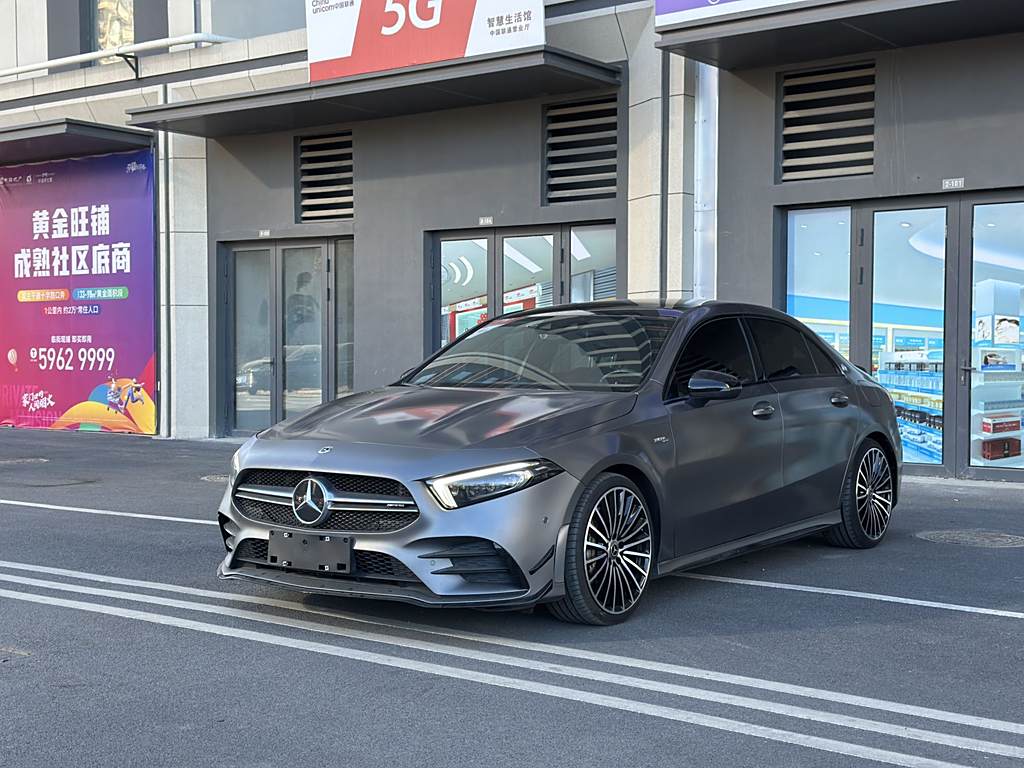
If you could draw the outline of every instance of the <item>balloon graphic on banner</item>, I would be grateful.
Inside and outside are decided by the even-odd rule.
[[[7,353],[7,359],[11,366],[17,369],[17,363],[18,357],[16,349],[10,348]]]

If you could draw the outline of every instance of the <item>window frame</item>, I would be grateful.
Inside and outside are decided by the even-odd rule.
[[[663,403],[667,405],[690,401],[691,395],[671,394],[675,379],[674,373],[686,350],[687,346],[700,330],[716,322],[730,320],[737,323],[745,343],[754,374],[754,380],[743,387],[760,384],[763,380],[763,370],[759,357],[756,353],[752,335],[744,320],[744,316],[739,314],[724,314],[710,317],[702,320],[686,333],[675,353],[672,363],[668,370],[662,393]]]

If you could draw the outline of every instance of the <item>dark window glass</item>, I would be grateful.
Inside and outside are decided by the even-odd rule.
[[[759,351],[767,380],[776,380],[804,376],[813,376],[817,374],[817,370],[809,352],[802,333],[798,330],[782,322],[753,318],[748,321],[756,344]]]
[[[746,384],[754,380],[754,368],[748,347],[738,320],[724,319],[711,322],[698,328],[688,340],[674,370],[670,393],[672,397],[686,396],[688,392],[688,382],[692,375],[701,369],[734,375]]]
[[[646,378],[675,322],[675,317],[663,315],[655,311],[602,311],[598,312],[558,312],[524,316],[508,315],[485,325],[444,349],[439,356],[409,378],[408,383],[430,387],[515,388],[555,390],[630,391]]]
[[[830,356],[811,338],[805,336],[805,341],[810,352],[811,357],[820,375],[831,376],[840,374],[838,366]]]

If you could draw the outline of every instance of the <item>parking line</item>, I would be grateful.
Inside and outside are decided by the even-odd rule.
[[[1015,619],[1024,620],[1024,612],[979,607],[923,600],[875,593],[764,581],[695,573],[675,574],[679,578],[767,588],[780,590],[811,593],[854,598],[916,606],[951,611]]]
[[[595,670],[482,651],[452,644],[444,644],[293,619],[276,615],[203,603],[10,575],[0,573],[0,581],[51,590],[70,592],[98,597],[138,602],[235,618],[420,651],[473,659],[477,661],[622,686],[644,691],[664,693],[701,701],[706,701],[841,727],[1007,757],[1024,758],[1024,748],[944,733],[748,697]]]
[[[302,603],[273,598],[188,587],[179,585],[109,576],[67,569],[5,561],[0,561],[1,568],[73,578],[88,581],[259,605],[389,629],[394,629],[439,637],[595,662],[641,670],[716,682],[897,714],[1020,735],[1024,735],[1024,724],[912,705],[891,701],[667,663],[592,651],[582,648],[562,646],[395,620],[382,620],[342,611],[312,608]]]
[[[0,589],[0,597],[129,619],[311,652],[509,689],[535,693],[555,698],[640,714],[822,751],[909,768],[967,768],[963,765],[734,720],[705,714],[546,683],[394,656],[205,622],[168,615],[31,593]]]
[[[72,512],[87,513],[97,515],[122,517],[206,525],[218,525],[214,520],[197,519],[139,513],[122,512],[118,511],[70,506],[55,505],[36,502],[29,502],[0,499],[0,506],[10,506]]]

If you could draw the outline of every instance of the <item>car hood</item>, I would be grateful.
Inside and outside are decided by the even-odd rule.
[[[562,436],[628,414],[637,400],[634,393],[562,392],[523,392],[504,390],[392,386],[346,397],[318,407],[297,418],[280,424],[260,436],[272,439],[298,439],[322,441],[329,443],[367,443],[433,449],[527,446],[538,441]]]

